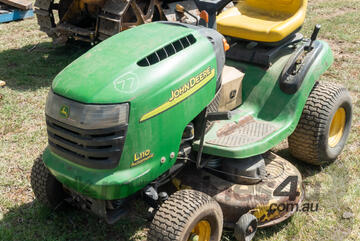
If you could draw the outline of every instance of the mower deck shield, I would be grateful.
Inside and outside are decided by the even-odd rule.
[[[259,227],[271,226],[281,222],[293,215],[296,211],[300,209],[304,194],[301,175],[297,168],[288,161],[273,153],[269,152],[264,155],[266,166],[267,175],[264,180],[254,185],[244,185],[236,184],[218,177],[206,171],[202,171],[190,169],[181,173],[184,173],[172,182],[176,184],[177,188],[183,189],[190,188],[203,192],[213,197],[221,206],[224,216],[224,224],[229,227],[233,226],[243,214],[250,213],[257,217]],[[293,184],[296,190],[290,191]],[[277,188],[280,192],[277,197]]]

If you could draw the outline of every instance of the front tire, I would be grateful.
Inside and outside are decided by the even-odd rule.
[[[171,195],[169,199],[165,201],[157,212],[151,224],[148,236],[148,241],[160,241],[171,240],[178,241],[201,240],[219,241],[221,237],[223,225],[223,216],[222,211],[218,203],[209,196],[201,192],[193,190],[180,190]]]
[[[343,149],[350,132],[352,117],[352,103],[350,95],[345,87],[330,83],[316,83],[306,102],[303,112],[297,127],[288,140],[290,153],[296,158],[308,163],[315,165],[322,165],[333,161],[339,156]]]
[[[31,185],[36,198],[39,202],[48,207],[54,209],[60,206],[64,200],[65,194],[62,184],[52,175],[43,162],[42,157],[38,157],[34,162],[31,172]]]
[[[251,241],[255,235],[257,230],[257,226],[258,222],[256,217],[249,213],[245,213],[247,214],[242,215],[235,225],[234,232],[235,238],[239,241]]]

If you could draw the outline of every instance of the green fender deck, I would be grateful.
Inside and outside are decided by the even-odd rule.
[[[252,65],[228,60],[226,64],[237,68],[245,73],[242,85],[243,104],[233,111],[231,120],[216,121],[205,137],[203,153],[208,154],[232,158],[244,158],[264,153],[279,143],[290,135],[295,129],[302,113],[307,98],[320,75],[326,71],[333,62],[333,55],[327,43],[320,41],[322,45],[322,49],[310,68],[299,90],[294,95],[289,95],[281,91],[278,80],[283,68],[290,56],[291,52],[284,53],[282,57],[277,60],[274,65],[267,69]],[[193,143],[196,150],[199,146],[199,141]]]

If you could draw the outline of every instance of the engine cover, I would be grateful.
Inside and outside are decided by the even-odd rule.
[[[127,105],[127,112],[118,112],[129,117],[120,119],[126,120],[127,129],[120,138],[124,141],[123,146],[117,146],[116,142],[110,142],[109,146],[99,148],[86,145],[89,126],[78,123],[71,124],[83,128],[79,130],[66,126],[66,129],[72,129],[85,135],[80,138],[85,146],[75,146],[75,143],[56,143],[62,147],[72,147],[72,151],[84,155],[81,160],[74,161],[64,155],[54,152],[54,148],[48,148],[43,158],[46,165],[56,178],[69,188],[92,198],[108,200],[125,198],[141,189],[173,166],[176,161],[183,133],[186,127],[213,99],[220,82],[220,77],[225,59],[223,44],[223,36],[211,29],[182,24],[174,24],[166,22],[157,22],[139,26],[125,31],[102,42],[80,57],[58,74],[52,84],[52,90],[60,103],[51,106],[64,107],[68,114],[58,118],[60,122],[55,124],[64,126],[60,123],[70,123],[66,118],[77,120],[71,116],[77,113],[75,108],[68,104],[68,100],[96,108],[99,118],[103,119],[102,109],[110,106]],[[99,165],[103,160],[99,159],[101,148],[121,149],[121,157],[111,161],[114,165]],[[98,165],[83,165],[91,157]],[[61,135],[63,139],[58,140],[56,135],[51,141],[61,141],[67,136]],[[54,110],[55,115],[62,111],[58,108]],[[91,116],[84,113],[85,119]],[[92,153],[88,157],[89,147]],[[56,146],[56,151],[61,147]]]

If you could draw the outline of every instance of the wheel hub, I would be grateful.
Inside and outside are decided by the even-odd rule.
[[[343,135],[344,130],[346,121],[346,114],[345,109],[341,107],[336,112],[331,122],[329,133],[328,143],[330,147],[335,147],[340,141]]]
[[[209,222],[205,220],[202,220],[198,222],[192,231],[190,236],[189,241],[208,241],[210,240],[211,232],[211,227]]]

